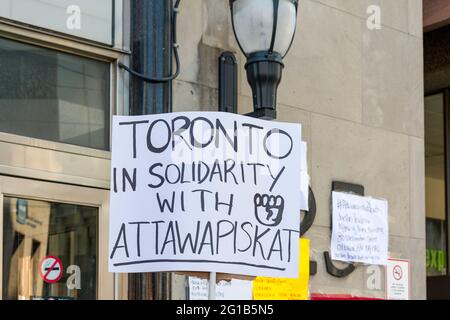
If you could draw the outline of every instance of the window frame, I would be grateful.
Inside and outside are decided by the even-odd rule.
[[[129,89],[127,85],[129,79],[129,75],[119,70],[118,62],[128,63],[130,54],[129,51],[95,44],[89,44],[85,42],[61,37],[24,26],[16,25],[9,22],[0,21],[0,37],[15,41],[90,59],[103,62],[109,63],[110,67],[109,118],[109,132],[110,150],[112,144],[111,140],[112,134],[112,115],[128,115],[128,105]],[[16,145],[34,147],[41,149],[70,154],[75,156],[96,158],[106,160],[111,160],[111,152],[97,149],[28,137],[0,132],[0,142]],[[13,166],[0,166],[0,174],[16,175],[53,181],[64,182],[102,188],[109,189],[109,183],[102,181],[71,178],[49,174],[48,176],[36,175],[33,172],[25,171]]]
[[[0,148],[8,144],[8,150],[29,149],[47,161],[45,157],[62,155],[70,161],[85,164],[84,168],[53,170],[44,170],[34,167],[27,167],[19,161],[4,162],[0,152],[0,239],[3,239],[3,195],[40,200],[94,206],[101,208],[99,212],[98,248],[99,256],[98,262],[102,258],[101,266],[98,271],[98,299],[126,299],[128,295],[128,279],[127,274],[115,274],[109,273],[107,264],[109,231],[109,200],[110,178],[100,177],[90,172],[84,176],[85,167],[95,168],[101,166],[103,171],[107,173],[111,157],[111,152],[39,139],[4,133],[0,133]],[[130,20],[130,0],[116,0],[113,35],[114,43],[112,47],[28,26],[12,21],[6,21],[0,18],[0,36],[12,40],[92,59],[106,62],[110,64],[110,102],[109,106],[110,120],[110,150],[111,146],[112,115],[129,115],[129,74],[120,70],[119,63],[129,64],[130,56],[129,46],[130,42],[129,24]],[[75,201],[72,194],[74,190],[80,190],[84,198],[80,198],[79,202]],[[14,184],[18,181],[23,181],[24,189],[16,190]],[[2,272],[3,249],[0,245],[0,271]],[[3,277],[0,277],[0,300],[1,294]],[[34,188],[29,192],[25,191],[37,185],[42,187]],[[91,200],[96,194],[98,199]],[[49,187],[45,193],[44,186]],[[109,283],[103,287],[102,282]]]
[[[445,189],[444,193],[445,195],[445,216],[446,222],[444,225],[447,238],[445,242],[446,268],[444,275],[428,276],[426,277],[434,277],[449,276],[449,272],[448,268],[450,260],[449,259],[449,249],[450,237],[448,231],[450,230],[449,225],[449,213],[448,215],[449,207],[450,192],[449,187],[450,171],[449,173],[450,165],[449,166],[450,155],[449,153],[450,149],[448,144],[450,141],[449,137],[450,133],[450,117],[449,106],[448,106],[450,90],[448,89],[442,89],[427,93],[424,98],[426,98],[438,95],[442,95],[443,101],[443,116],[444,138],[444,175],[445,179],[444,183]],[[426,214],[425,215],[425,219],[427,219]]]
[[[56,51],[97,61],[108,63],[110,66],[110,70],[109,74],[110,80],[109,107],[110,122],[111,124],[111,118],[114,112],[116,102],[113,89],[116,84],[116,77],[113,66],[114,63],[117,59],[117,57],[100,56],[95,53],[91,55],[87,52],[80,52],[77,50],[85,48],[69,47],[60,47],[61,39],[50,39],[57,41],[44,43],[40,42],[39,39],[23,37],[23,34],[4,33],[4,31],[0,23],[0,37],[3,38],[21,43],[37,46],[42,48]],[[74,146],[69,144],[18,135],[0,132],[0,140],[2,141],[16,143],[26,145],[36,145],[36,143],[43,148],[69,152],[84,155],[88,155],[102,157],[106,158],[110,157],[110,152],[103,150],[80,146]]]
[[[96,296],[98,300],[111,300],[115,298],[115,292],[123,283],[112,274],[108,272],[108,250],[109,204],[109,191],[98,189],[90,189],[82,187],[60,184],[51,182],[33,181],[31,183],[29,179],[0,176],[0,239],[2,239],[2,244],[0,247],[0,300],[3,300],[3,247],[4,217],[3,206],[5,197],[10,197],[58,203],[63,203],[93,207],[98,208],[97,250],[97,264],[96,268],[97,275]]]
[[[123,16],[119,13],[122,13],[126,2],[131,0],[109,0],[112,2],[111,31],[111,42],[109,43],[99,41],[67,33],[53,29],[30,24],[24,21],[18,21],[5,17],[0,17],[0,22],[27,28],[39,30],[43,33],[54,35],[60,38],[72,39],[80,42],[84,42],[88,44],[97,45],[103,46],[111,48],[122,48],[123,38],[122,39],[123,34],[122,30],[123,24]]]
[[[425,94],[425,98],[433,95],[442,94],[444,99],[443,103],[444,133],[444,142],[445,186],[445,215],[446,221],[445,226],[447,237],[445,244],[446,244],[446,271],[445,275],[429,276],[427,274],[427,295],[429,299],[433,299],[441,297],[448,296],[450,283],[450,272],[449,268],[450,258],[449,254],[450,244],[450,236],[449,232],[450,228],[449,214],[450,206],[450,87],[446,88],[430,91]]]
[[[111,66],[111,62],[103,59],[94,59],[59,50],[54,49],[22,41],[18,41],[12,38],[4,37],[0,34],[0,38],[15,43],[19,45],[30,46],[58,54],[63,54],[78,59],[78,58],[105,64],[106,69],[108,73],[108,85],[109,91],[104,97],[108,99],[105,105],[105,127],[103,130],[107,135],[108,143],[104,145],[108,150],[68,143],[60,141],[43,139],[17,133],[12,133],[0,131],[0,141],[7,142],[13,142],[9,140],[12,140],[17,144],[26,145],[31,138],[33,145],[36,145],[36,141],[42,148],[59,150],[68,152],[107,158],[110,148],[111,131],[110,127],[113,114],[113,105],[112,101],[114,92],[112,84],[114,71]]]

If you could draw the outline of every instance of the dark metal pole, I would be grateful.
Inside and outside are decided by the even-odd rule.
[[[131,0],[131,66],[133,70],[151,77],[160,78],[172,73],[172,24],[173,4],[172,0]],[[136,77],[130,77],[130,115],[137,115],[154,114],[172,112],[172,86],[170,82],[155,84],[146,82]],[[155,274],[148,273],[144,274],[129,274],[128,299],[133,300],[167,299],[170,286],[170,276],[166,274]]]
[[[172,0],[132,0],[131,5],[131,66],[133,70],[152,77],[162,77],[172,74],[172,15],[173,5]],[[157,84],[147,83],[136,77],[132,77],[130,88],[130,115],[139,115],[171,112],[171,82]]]

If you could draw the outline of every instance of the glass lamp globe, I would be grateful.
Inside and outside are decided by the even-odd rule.
[[[268,52],[275,52],[284,57],[287,53],[293,40],[296,29],[297,12],[298,0],[230,0],[230,4],[234,31],[237,40],[243,52],[247,57],[252,53],[265,51]]]
[[[294,38],[297,22],[298,0],[230,0],[230,6],[233,28],[236,39],[242,51],[247,58],[246,68],[248,81],[252,89],[255,112],[250,116],[269,119],[276,118],[276,110],[277,90],[282,77],[282,71],[284,67],[283,58],[289,50]]]

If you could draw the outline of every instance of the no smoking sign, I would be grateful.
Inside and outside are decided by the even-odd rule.
[[[386,271],[386,298],[389,300],[410,300],[410,264],[409,260],[393,259],[392,258],[388,260]]]
[[[58,282],[61,278],[63,273],[63,266],[61,260],[56,257],[52,256],[48,256],[41,260],[41,261],[39,265],[39,271],[40,275],[45,282],[48,283],[54,283]]]
[[[402,267],[398,265],[396,265],[393,269],[393,276],[395,280],[400,281],[402,279],[403,273]]]

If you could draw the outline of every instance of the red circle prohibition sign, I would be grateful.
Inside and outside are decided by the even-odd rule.
[[[54,283],[58,282],[61,278],[63,273],[63,267],[62,263],[60,259],[54,256],[47,256],[42,259],[39,265],[39,271],[40,275],[45,282],[48,283]]]
[[[394,279],[398,281],[402,279],[403,273],[402,269],[399,265],[395,265],[393,269],[393,275]]]

